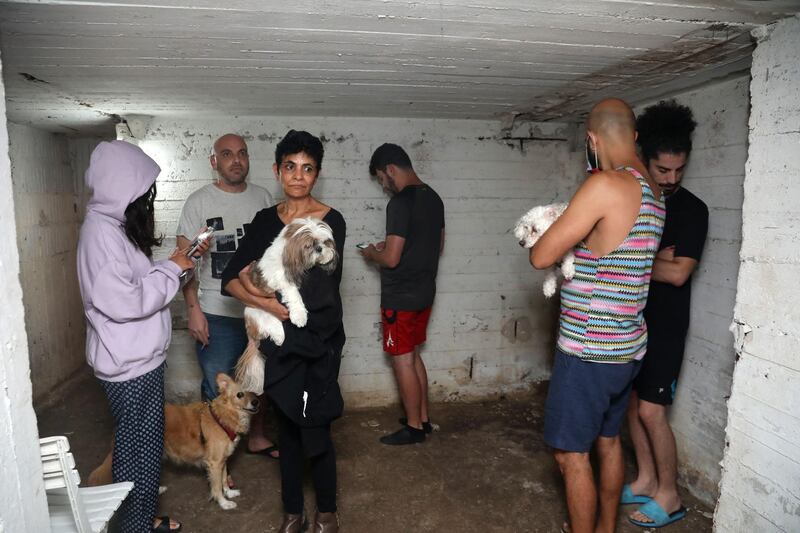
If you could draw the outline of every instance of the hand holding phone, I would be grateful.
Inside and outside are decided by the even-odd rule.
[[[203,231],[194,238],[187,251],[187,256],[191,257],[197,252],[198,248],[206,242],[213,236],[214,230],[214,226],[207,226]]]

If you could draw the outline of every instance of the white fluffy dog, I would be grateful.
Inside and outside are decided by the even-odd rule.
[[[307,311],[299,291],[305,273],[315,266],[321,266],[328,270],[334,270],[339,260],[331,228],[323,221],[313,218],[302,218],[294,220],[283,229],[252,268],[250,278],[254,285],[265,292],[279,292],[283,303],[288,309],[290,322],[299,327],[305,327],[307,320]],[[237,381],[246,390],[259,394],[263,393],[265,361],[259,350],[260,341],[269,337],[277,345],[283,345],[285,335],[282,323],[277,317],[263,310],[247,306],[244,315],[249,344],[237,363],[236,370]]]
[[[522,216],[518,221],[514,229],[514,234],[520,245],[527,249],[531,248],[541,236],[566,209],[567,203],[556,203],[547,205],[534,207]],[[549,298],[555,294],[557,287],[557,277],[558,267],[554,265],[545,272],[545,280],[543,286],[544,295]],[[573,252],[569,250],[560,261],[560,271],[566,279],[572,279],[575,273],[574,262],[575,258]]]

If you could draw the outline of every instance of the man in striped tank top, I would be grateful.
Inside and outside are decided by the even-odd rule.
[[[587,122],[587,156],[591,168],[600,170],[589,176],[574,195],[563,215],[547,230],[530,251],[531,265],[537,269],[549,268],[574,247],[576,275],[562,284],[559,335],[545,410],[544,440],[554,451],[554,456],[564,478],[570,523],[567,527],[572,533],[614,532],[624,473],[624,463],[619,433],[625,414],[632,384],[646,350],[647,330],[643,316],[653,262],[662,233],[665,214],[661,191],[637,156],[635,118],[631,108],[620,99],[606,99],[592,109]],[[595,444],[599,461],[599,488],[595,482],[588,454]]]

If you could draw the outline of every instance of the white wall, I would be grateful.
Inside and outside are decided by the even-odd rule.
[[[9,124],[11,170],[14,187],[14,200],[22,287],[25,306],[25,320],[29,342],[31,374],[34,398],[38,401],[45,398],[49,391],[76,371],[85,367],[84,346],[85,328],[76,272],[76,251],[80,220],[83,216],[83,209],[76,193],[76,173],[71,161],[78,160],[66,137],[21,125]]]
[[[747,155],[748,84],[749,75],[704,86],[695,90],[673,95],[678,102],[690,107],[698,124],[693,139],[693,149],[682,184],[706,203],[709,209],[709,230],[701,262],[693,277],[691,316],[684,361],[670,418],[678,447],[680,482],[709,505],[716,501],[725,438],[724,431],[727,415],[726,402],[730,389],[735,356],[732,339],[728,331],[733,315],[741,238],[741,212],[745,162]]]
[[[24,311],[19,277],[20,269],[14,213],[14,199],[8,150],[8,134],[6,123],[4,86],[0,75],[0,226],[3,230],[0,234],[0,292],[3,296],[3,311],[0,323],[0,429],[0,528],[0,532],[50,532],[39,452],[36,419],[32,406],[31,382],[29,378],[28,343],[24,322]]]
[[[800,360],[797,347],[800,342],[800,319],[797,278],[800,274],[800,256],[798,252],[798,232],[800,228],[800,158],[800,91],[800,64],[796,58],[800,46],[800,20],[796,17],[754,33],[760,39],[753,58],[751,91],[750,146],[744,186],[744,226],[735,316],[741,334],[752,328],[743,340],[733,378],[733,388],[728,407],[727,443],[718,505],[715,515],[715,531],[800,532],[800,412],[796,406],[800,394]]]
[[[197,121],[158,119],[151,123],[142,148],[153,156],[164,170],[158,181],[158,230],[172,237],[186,195],[213,179],[207,158],[214,138],[230,130],[246,135],[251,153],[251,181],[266,186],[279,198],[271,167],[277,142],[290,128],[306,129],[326,139],[322,175],[313,193],[342,212],[348,224],[342,289],[347,336],[340,381],[350,406],[387,403],[396,399],[394,379],[379,343],[379,275],[356,254],[355,243],[382,239],[385,227],[384,208],[388,199],[368,173],[368,162],[373,150],[386,141],[398,142],[408,150],[419,174],[442,195],[446,208],[447,240],[438,280],[438,294],[424,352],[434,399],[477,397],[518,389],[549,374],[556,302],[546,302],[540,291],[541,275],[533,272],[524,253],[509,232],[517,217],[534,204],[549,202],[572,186],[581,168],[569,154],[567,141],[525,141],[500,139],[499,122],[386,119],[291,119],[275,117],[260,119],[216,119]],[[173,305],[176,328],[170,353],[167,386],[170,396],[197,396],[199,377],[192,341],[186,331],[182,301]],[[530,338],[526,341],[508,339],[501,334],[502,326],[515,316],[529,319]],[[517,128],[516,136],[568,137],[566,128],[555,125],[541,125],[537,128]]]

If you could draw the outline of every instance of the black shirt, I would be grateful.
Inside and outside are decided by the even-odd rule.
[[[342,275],[342,262],[346,228],[344,219],[338,211],[331,209],[322,219],[331,227],[339,258],[335,271],[329,275],[319,268],[312,269],[303,280],[300,292],[308,312],[308,323],[300,329],[287,320],[283,322],[286,339],[279,348],[269,339],[261,341],[260,350],[266,357],[265,391],[281,411],[302,429],[303,446],[310,455],[322,452],[327,440],[316,430],[325,428],[342,413],[343,403],[337,379],[345,336],[342,320],[342,306],[339,288]],[[285,225],[277,213],[277,205],[258,212],[222,275],[222,287],[238,277],[238,273],[251,262],[260,258]]]
[[[705,203],[685,188],[681,187],[666,199],[666,219],[660,249],[675,245],[674,257],[687,257],[700,261],[708,229],[708,209]],[[689,325],[691,292],[691,276],[680,288],[670,284],[651,280],[647,304],[644,313],[649,333],[654,336],[679,334],[685,335]]]
[[[442,230],[444,226],[444,205],[438,194],[428,185],[424,184],[406,186],[403,190],[394,195],[387,205],[386,218],[386,235],[395,235],[406,239],[398,265],[394,268],[381,268],[381,307],[388,309],[410,311],[422,310],[432,305],[436,290],[435,280],[437,273],[441,246]]]

